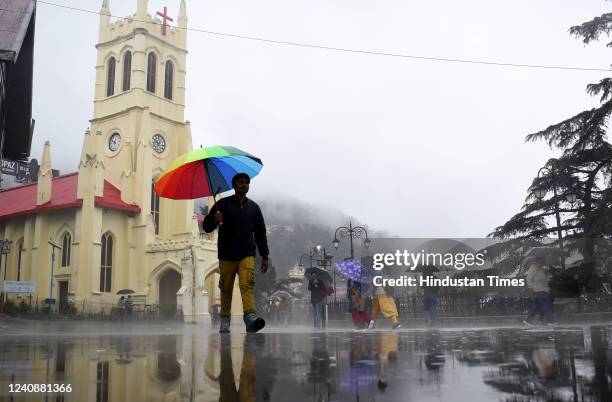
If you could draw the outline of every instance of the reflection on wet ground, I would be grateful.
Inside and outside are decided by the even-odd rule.
[[[0,401],[154,401],[470,401],[612,401],[612,326],[587,327],[532,329],[439,330],[390,332],[346,332],[274,333],[221,335],[194,331],[178,334],[113,335],[0,337]],[[10,384],[71,384],[72,393],[9,394]]]

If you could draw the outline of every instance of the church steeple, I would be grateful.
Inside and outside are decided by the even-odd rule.
[[[137,8],[136,17],[139,19],[145,19],[148,15],[148,0],[137,0]]]
[[[52,172],[51,163],[50,144],[47,140],[44,145],[42,158],[38,173],[37,190],[37,205],[41,205],[46,203],[51,200],[52,187]]]
[[[187,17],[186,2],[185,0],[181,0],[179,11],[178,20],[178,27],[183,29],[187,27],[188,19]]]
[[[105,39],[105,33],[110,22],[110,18],[111,12],[110,14],[109,0],[103,0],[102,5],[100,12],[99,36],[99,42],[103,42]]]

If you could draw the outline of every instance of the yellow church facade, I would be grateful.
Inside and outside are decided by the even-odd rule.
[[[34,281],[35,299],[42,300],[50,296],[52,254],[55,253],[52,297],[63,305],[70,299],[77,309],[107,310],[118,302],[117,292],[122,289],[133,289],[135,299],[169,314],[180,312],[188,322],[208,322],[211,305],[219,302],[216,234],[201,234],[193,201],[160,199],[153,190],[153,182],[176,157],[192,149],[191,126],[184,118],[187,45],[187,14],[185,0],[181,1],[175,27],[166,26],[166,10],[161,19],[148,14],[147,0],[137,0],[137,10],[133,15],[111,22],[109,0],[103,0],[100,16],[93,117],[85,134],[77,173],[51,178],[52,154],[51,144],[45,144],[37,183],[0,191],[0,239],[10,240],[12,245],[6,260],[6,281]],[[237,286],[232,314],[242,314]],[[9,293],[9,298],[20,297]]]

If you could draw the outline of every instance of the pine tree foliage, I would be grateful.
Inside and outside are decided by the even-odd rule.
[[[547,160],[540,175],[533,180],[522,208],[504,224],[496,228],[489,236],[504,240],[488,253],[493,262],[502,263],[525,251],[525,241],[529,241],[529,245],[557,242],[558,233],[562,233],[562,240],[565,252],[579,251],[586,261],[606,256],[610,253],[597,239],[610,239],[612,235],[612,149],[608,135],[608,126],[612,108],[612,78],[606,78],[587,86],[587,93],[599,98],[600,106],[579,113],[563,121],[526,136],[526,142],[544,141],[553,149],[559,150],[560,157]],[[603,36],[610,37],[612,32],[612,13],[608,13],[570,29],[569,33],[581,39],[586,44],[598,40]],[[576,194],[576,203],[570,203],[567,198],[568,194]],[[560,218],[560,226],[556,221],[556,211],[557,205]],[[541,200],[535,196],[535,192],[542,192],[544,196]],[[612,41],[606,45],[612,47]]]

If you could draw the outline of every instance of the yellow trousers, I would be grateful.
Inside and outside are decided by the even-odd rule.
[[[254,269],[255,261],[254,257],[250,256],[239,260],[219,260],[219,266],[220,274],[219,287],[221,294],[221,305],[220,316],[231,316],[231,310],[232,298],[235,276],[238,275],[239,281],[239,285],[244,313],[255,313],[256,311],[253,291],[254,281]]]
[[[397,317],[398,315],[397,308],[395,302],[393,298],[389,296],[380,294],[374,297],[372,305],[371,319],[375,321],[381,311],[385,318],[389,318],[393,325],[397,325],[398,321]]]

